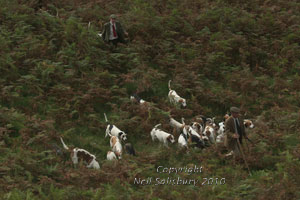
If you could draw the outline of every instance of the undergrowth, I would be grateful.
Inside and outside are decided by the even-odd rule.
[[[79,0],[51,1],[10,1],[0,0],[0,163],[0,199],[179,199],[299,199],[300,175],[299,115],[300,62],[299,1],[246,1],[233,0],[219,1],[195,0],[179,1],[86,1]],[[169,114],[178,120],[183,116],[190,123],[198,114],[213,117],[220,121],[231,106],[238,106],[254,123],[256,127],[247,133],[254,144],[249,143],[245,150],[251,177],[242,159],[237,161],[225,159],[219,148],[212,146],[203,150],[193,149],[188,153],[179,150],[176,145],[167,149],[151,141],[150,132],[154,125],[161,123],[164,130],[172,132],[168,122]],[[126,155],[118,162],[106,161],[106,153],[110,150],[109,141],[105,136],[106,123],[103,116],[104,111],[110,121],[128,134],[129,141],[136,149],[137,157]],[[120,45],[114,51],[97,36],[111,13],[116,13],[129,34],[128,45]],[[58,137],[63,137],[68,145],[83,148],[96,155],[102,170],[87,169],[82,164],[74,168],[68,155],[64,152],[56,153],[55,144],[62,148]],[[148,185],[143,186],[134,183],[135,178],[147,179],[148,177],[159,178],[186,178],[199,180],[198,186]],[[160,174],[156,171],[159,166],[173,167],[196,166],[203,166],[203,173]],[[187,98],[187,109],[172,106],[168,100],[168,80],[172,80],[172,88],[181,96]],[[149,108],[133,104],[128,97],[135,93],[150,103]],[[201,185],[203,178],[226,179],[226,184]]]

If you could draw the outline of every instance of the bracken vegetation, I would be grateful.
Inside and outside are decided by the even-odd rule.
[[[197,0],[154,0],[150,1],[138,0],[85,1],[81,0],[0,0],[0,194],[1,199],[56,199],[242,199],[300,199],[300,110],[300,2],[296,0],[275,0],[271,1],[253,0]],[[246,117],[254,120],[255,128],[248,132],[250,138],[255,144],[248,143],[249,151],[245,151],[252,177],[248,173],[244,162],[225,159],[219,149],[212,146],[203,150],[192,149],[188,155],[175,146],[165,148],[151,141],[150,132],[154,125],[161,123],[164,130],[171,132],[171,128],[168,124],[168,114],[179,120],[182,116],[190,123],[198,114],[215,117],[219,122],[231,106],[237,106],[247,113]],[[106,154],[110,147],[108,138],[104,138],[106,125],[103,115],[105,111],[110,121],[128,134],[128,139],[135,146],[137,157],[124,155],[122,160],[115,162],[106,162]],[[129,45],[122,45],[112,51],[97,35],[112,12],[116,14],[129,34]],[[54,145],[62,147],[58,137],[63,137],[66,144],[86,149],[97,156],[102,170],[87,169],[84,165],[73,167],[70,157],[64,153],[56,155]],[[198,185],[175,186],[169,185],[134,185],[134,178],[160,178],[186,178],[200,180]],[[155,172],[158,166],[174,167],[195,166],[203,166],[203,173],[162,174]],[[180,96],[187,98],[187,108],[179,109],[170,104],[167,98],[170,78],[173,87]],[[142,98],[151,103],[149,109],[130,102],[129,96],[136,92]],[[203,178],[227,178],[224,185],[201,185]]]

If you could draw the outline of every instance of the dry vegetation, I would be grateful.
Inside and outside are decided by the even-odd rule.
[[[119,1],[47,0],[0,0],[0,184],[0,195],[1,199],[168,199],[300,199],[300,173],[300,114],[299,110],[300,102],[300,3],[296,0],[287,1],[235,0],[211,1],[207,0],[161,1],[123,0]],[[150,140],[150,131],[155,124],[162,123],[164,130],[172,131],[168,124],[168,113],[178,120],[183,117],[190,122],[197,115],[216,116],[219,122],[232,105],[240,106],[249,118],[255,119],[256,128],[248,134],[256,145],[249,144],[248,162],[253,176],[249,176],[243,161],[225,160],[216,147],[211,147],[204,150],[192,150],[188,155],[174,147],[169,149],[163,148]],[[155,185],[143,186],[133,185],[134,177],[168,177],[155,172],[158,166],[181,167],[193,164],[204,166],[204,173],[191,175],[181,174],[180,177],[201,178],[205,177],[226,178],[226,184],[215,186],[183,186]],[[115,164],[105,161],[106,153],[110,148],[108,139],[104,137],[106,125],[103,116],[104,111],[112,122],[127,133],[130,142],[135,145],[138,157],[126,156]],[[111,13],[117,14],[129,34],[130,43],[112,52],[97,35]],[[68,155],[55,155],[53,144],[61,145],[58,139],[61,135],[68,144],[86,149],[96,155],[101,166],[101,171],[87,169],[83,166],[73,167]],[[169,78],[173,80],[172,86],[179,94],[187,99],[187,109],[180,109],[170,105],[167,99]],[[131,103],[128,96],[137,91],[144,100],[152,102],[150,110]]]

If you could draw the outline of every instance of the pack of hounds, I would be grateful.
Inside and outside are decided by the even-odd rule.
[[[223,144],[225,136],[225,120],[230,117],[227,113],[222,122],[215,123],[215,118],[208,118],[203,116],[197,117],[195,122],[191,122],[188,126],[185,122],[184,118],[181,118],[181,123],[177,121],[173,118],[169,116],[169,124],[173,129],[173,133],[168,133],[159,128],[160,124],[155,125],[150,134],[153,141],[158,141],[167,147],[170,144],[176,143],[175,136],[178,136],[178,146],[187,150],[190,148],[204,148],[211,145]],[[123,149],[122,143],[125,143],[124,147],[125,153],[136,156],[132,143],[126,143],[127,139],[127,134],[116,126],[109,123],[106,115],[104,112],[104,117],[107,124],[108,124],[105,133],[105,139],[108,135],[110,138],[110,143],[111,151],[107,151],[107,160],[115,160],[122,159]],[[100,165],[96,159],[96,156],[83,149],[77,148],[69,148],[64,142],[62,138],[60,138],[62,144],[65,150],[66,150],[70,153],[73,164],[76,165],[80,162],[84,162],[87,168],[100,169]],[[183,107],[187,107],[186,100],[178,95],[175,90],[172,90],[170,85],[171,81],[170,79],[168,84],[169,90],[168,98],[171,104],[177,105]],[[149,103],[135,95],[133,95],[129,98],[134,102],[142,105]],[[254,128],[253,121],[245,119],[244,122],[245,128]]]

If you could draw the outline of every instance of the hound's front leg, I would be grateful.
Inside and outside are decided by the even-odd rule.
[[[164,144],[165,145],[163,146],[168,147],[168,143],[165,139]]]

